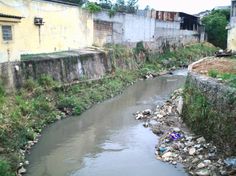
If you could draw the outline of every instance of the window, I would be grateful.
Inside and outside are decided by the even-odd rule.
[[[2,28],[2,35],[3,41],[11,41],[12,39],[12,26],[8,25],[3,25]]]

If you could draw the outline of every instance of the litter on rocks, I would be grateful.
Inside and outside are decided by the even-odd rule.
[[[213,143],[209,142],[202,136],[198,136],[190,132],[183,122],[180,116],[182,112],[183,101],[182,94],[182,90],[180,89],[174,92],[170,99],[165,102],[162,106],[157,106],[155,110],[153,111],[149,109],[139,112],[135,113],[135,119],[144,121],[144,126],[152,129],[153,133],[158,136],[158,142],[155,153],[157,159],[175,165],[179,163],[183,164],[186,170],[190,175],[207,176],[236,175],[236,157],[233,157],[225,159],[223,155],[219,153],[216,147]],[[156,121],[156,123],[149,123],[152,121]]]

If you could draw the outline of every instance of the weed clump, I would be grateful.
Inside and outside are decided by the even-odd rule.
[[[10,166],[8,162],[7,161],[0,158],[0,175],[3,176],[14,176],[14,174],[13,174]]]
[[[213,69],[211,69],[210,71],[209,69],[208,75],[211,77],[216,78],[218,76],[219,72],[217,70]]]

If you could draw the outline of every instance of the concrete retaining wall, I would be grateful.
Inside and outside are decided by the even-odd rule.
[[[132,69],[136,67],[136,62],[133,58],[125,59],[119,59],[113,60],[112,53],[110,52],[107,53],[103,51],[97,50],[88,49],[86,50],[78,50],[68,51],[57,53],[44,54],[25,56],[23,57],[30,57],[30,60],[21,61],[15,62],[6,62],[0,64],[0,78],[2,81],[4,86],[8,92],[21,87],[27,79],[32,78],[36,80],[40,78],[43,74],[50,75],[53,79],[62,83],[69,83],[86,79],[99,79],[107,73],[112,71],[114,65],[119,68],[124,69]]]
[[[184,98],[183,117],[185,121],[191,128],[195,132],[200,134],[204,136],[209,140],[213,140],[223,151],[230,155],[236,154],[236,93],[236,89],[228,86],[220,82],[215,79],[195,73],[191,69],[194,64],[189,67],[189,72],[187,78],[185,89]]]

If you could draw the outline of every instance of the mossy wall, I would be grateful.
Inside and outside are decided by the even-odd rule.
[[[229,155],[236,154],[236,89],[225,85],[212,78],[209,78],[190,71],[187,77],[184,94],[183,119],[192,130],[198,134],[203,135],[206,139],[211,140],[222,149],[222,151]]]
[[[39,79],[43,75],[47,75],[51,76],[54,80],[63,83],[69,83],[82,80],[89,79],[98,79],[102,77],[107,73],[111,72],[114,66],[123,70],[132,69],[136,69],[136,62],[133,54],[129,58],[119,57],[119,59],[115,58],[108,52],[100,50],[95,50],[89,49],[87,50],[82,50],[68,51],[56,53],[42,54],[30,55],[24,56],[24,60],[17,62],[9,62],[0,64],[0,76],[4,83],[5,88],[10,92],[15,89],[21,87],[27,79],[31,78],[35,80]]]

